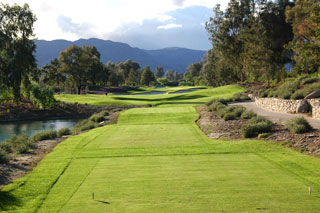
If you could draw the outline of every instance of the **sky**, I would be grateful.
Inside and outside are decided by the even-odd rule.
[[[225,8],[228,1],[224,0],[89,0],[56,0],[52,1],[44,0],[0,0],[3,3],[23,5],[25,3],[29,4],[30,8],[36,16],[37,20],[34,26],[37,39],[51,40],[62,39],[73,41],[82,38],[97,38],[122,42],[130,44],[132,46],[147,49],[156,49],[170,47],[183,47],[193,49],[200,49],[205,50],[210,49],[211,45],[204,25],[213,14],[212,9],[216,4],[221,4],[222,8]]]

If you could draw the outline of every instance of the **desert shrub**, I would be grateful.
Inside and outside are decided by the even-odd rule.
[[[57,137],[57,131],[51,130],[47,130],[49,131],[38,132],[40,133],[35,133],[35,134],[30,137],[32,138],[30,138],[32,142],[35,142],[45,140],[52,139]]]
[[[311,130],[312,130],[312,128],[308,121],[303,117],[296,117],[287,121],[286,125],[285,126],[288,130],[294,133],[299,133],[297,134],[308,132]]]
[[[241,116],[244,111],[246,111],[246,108],[242,106],[223,106],[225,107],[218,106],[216,112],[217,110],[217,116],[224,119],[225,120],[233,120],[237,118],[241,117]]]
[[[240,94],[236,94],[232,97],[232,101],[236,102],[247,101],[245,100],[249,100],[251,99],[247,96],[249,95]]]
[[[211,100],[205,103],[205,105],[209,107],[211,105],[218,100],[214,99],[212,100]]]
[[[318,82],[316,83],[314,83],[310,85],[308,85],[301,89],[296,91],[291,97],[291,99],[302,99],[311,93],[315,91],[320,89],[320,83]]]
[[[233,101],[233,99],[231,98],[222,98],[224,99],[220,99],[219,101],[224,104],[226,105],[227,104]]]
[[[223,107],[225,108],[221,107],[217,109],[219,110],[216,111],[218,117],[223,118],[224,116],[227,112],[226,108],[228,107]]]
[[[266,123],[272,127],[272,122],[266,118],[262,116],[257,116],[255,117],[254,117],[251,119],[249,121],[250,124],[265,123]]]
[[[71,132],[72,131],[68,128],[63,128],[59,130],[58,129],[57,135],[60,137],[65,135],[69,135]]]
[[[264,90],[261,90],[259,94],[260,94],[259,97],[263,98],[268,97],[268,91]]]
[[[233,112],[226,112],[223,117],[224,120],[226,121],[231,120],[235,120],[237,117],[235,113]]]
[[[240,118],[245,111],[247,111],[245,107],[241,106],[237,106],[233,108],[233,112],[235,113],[236,117],[239,117]]]
[[[23,153],[28,152],[28,151],[32,146],[31,141],[30,141],[28,136],[26,135],[16,135],[14,136],[13,136],[9,139],[5,141],[6,146],[5,144],[6,151],[10,152],[19,153]]]
[[[0,148],[0,164],[6,163],[9,162],[9,158],[7,152],[4,150]]]
[[[237,102],[235,101],[240,101],[241,99],[240,100],[241,94],[235,94],[234,96],[233,94],[232,101]]]
[[[291,95],[291,99],[296,100],[300,99],[304,99],[305,96],[302,91],[298,90],[296,92]]]
[[[212,111],[217,111],[219,108],[223,108],[227,106],[219,101],[216,101],[214,102],[210,105],[209,106],[209,110]]]
[[[284,83],[279,87],[277,89],[274,93],[274,96],[277,97],[285,99],[290,99],[290,98],[295,91],[298,90],[300,82],[300,79],[296,79],[294,80],[288,81]]]
[[[275,97],[277,92],[277,90],[276,92],[277,88],[269,88],[271,89],[267,90],[267,97]]]
[[[272,129],[272,125],[273,125],[271,121],[263,117],[259,116],[258,116],[250,119],[248,124],[243,126],[241,129],[243,137],[247,138],[254,137],[261,133],[266,133],[271,131]]]
[[[320,80],[318,77],[309,77],[301,80],[301,85],[309,84],[312,83],[316,82]]]
[[[257,116],[257,114],[251,110],[247,110],[243,112],[241,116],[242,119],[250,119]]]

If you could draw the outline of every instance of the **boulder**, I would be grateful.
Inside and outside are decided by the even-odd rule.
[[[312,108],[310,104],[305,100],[303,100],[297,105],[296,112],[297,113],[305,113],[310,112],[310,111]]]
[[[305,99],[309,99],[320,98],[320,89],[318,90],[317,90],[311,93],[305,97]]]

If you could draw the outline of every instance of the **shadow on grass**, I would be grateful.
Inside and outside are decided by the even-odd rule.
[[[109,205],[110,203],[110,202],[98,200],[95,201],[98,202]]]
[[[169,105],[199,105],[205,103],[203,102],[161,102],[163,103],[154,104],[154,106]]]
[[[11,194],[9,192],[1,191],[0,192],[0,211],[5,211],[11,209],[13,208],[11,207],[21,206],[22,204],[22,203],[19,199],[15,197]]]
[[[146,101],[150,102],[159,101],[169,101],[173,100],[178,102],[180,100],[186,100],[195,99],[204,98],[208,96],[198,95],[192,95],[194,96],[188,95],[180,95],[178,96],[169,97],[163,98],[156,98],[152,99],[148,98],[143,98],[125,97],[114,97],[112,98],[116,100],[133,101]]]

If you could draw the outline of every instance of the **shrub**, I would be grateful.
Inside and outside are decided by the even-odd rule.
[[[244,112],[247,111],[245,107],[241,106],[237,106],[233,108],[233,112],[235,113],[236,117],[241,117]]]
[[[4,150],[0,148],[0,164],[7,163],[9,162],[9,158],[7,152]]]
[[[231,98],[223,98],[225,99],[220,99],[219,101],[224,104],[226,105],[227,104],[233,101],[233,99]]]
[[[40,107],[40,109],[46,109],[50,108],[55,105],[56,101],[54,97],[54,93],[52,89],[41,87],[38,85],[32,85],[30,89],[30,100],[36,105]]]
[[[9,139],[5,141],[5,143],[6,151],[10,152],[19,153],[23,153],[28,152],[32,145],[30,141],[28,136],[26,135],[20,135],[16,136],[17,135],[13,136]]]
[[[296,91],[291,97],[293,99],[302,99],[311,93],[315,91],[320,89],[320,83],[318,82],[316,83],[314,83],[310,85],[305,86],[304,88]]]
[[[47,130],[49,131],[45,131],[37,133],[31,136],[31,141],[34,142],[45,140],[52,139],[57,137],[57,131],[51,130]]]
[[[83,120],[77,123],[74,128],[72,132],[79,132],[88,130],[98,127],[98,124],[95,122],[91,120],[87,119]]]
[[[241,95],[240,100],[241,101],[247,101],[252,99],[247,95]]]
[[[102,111],[98,113],[96,113],[94,114],[89,117],[89,121],[90,120],[94,122],[99,123],[105,120],[105,116],[107,116],[110,114],[106,111]]]
[[[241,116],[242,119],[250,119],[257,116],[257,114],[251,110],[247,110],[243,112]]]
[[[237,117],[235,113],[233,112],[228,112],[224,114],[223,119],[226,121],[231,120],[235,120]]]
[[[226,107],[222,108],[224,107],[220,107],[216,112],[217,112],[217,116],[221,118],[225,117],[224,116],[227,112]]]
[[[306,78],[302,80],[301,81],[301,85],[303,85],[313,83],[319,81],[319,78],[315,77],[310,77]]]
[[[296,100],[300,99],[304,99],[305,95],[303,94],[304,93],[299,90],[297,91],[293,94],[292,93],[291,99]]]
[[[255,137],[259,134],[262,133],[266,133],[271,131],[272,129],[272,125],[273,125],[271,121],[261,116],[257,116],[250,119],[248,124],[243,126],[241,129],[242,133],[242,135],[246,138]]]
[[[235,102],[250,100],[251,99],[247,96],[249,95],[237,94],[233,96],[232,100]]]
[[[223,108],[227,106],[219,101],[216,101],[214,102],[210,105],[209,106],[210,111],[217,111],[219,108]]]
[[[294,133],[298,133],[298,134],[307,132],[311,130],[312,130],[312,128],[310,124],[308,122],[304,117],[296,117],[287,121],[286,125],[285,126],[288,130]]]
[[[237,102],[235,101],[240,101],[241,100],[240,96],[241,98],[241,94],[236,94],[232,97],[232,101]]]
[[[68,128],[63,128],[59,130],[58,131],[57,133],[59,137],[66,135],[69,135],[71,132],[72,131]]]
[[[211,105],[215,102],[218,102],[216,101],[218,100],[215,99],[211,100],[205,103],[205,105],[209,107]]]
[[[300,79],[297,79],[292,81],[288,81],[284,83],[279,87],[277,89],[275,92],[275,96],[281,98],[286,99],[290,99],[291,95],[297,90],[298,90],[300,82]]]

